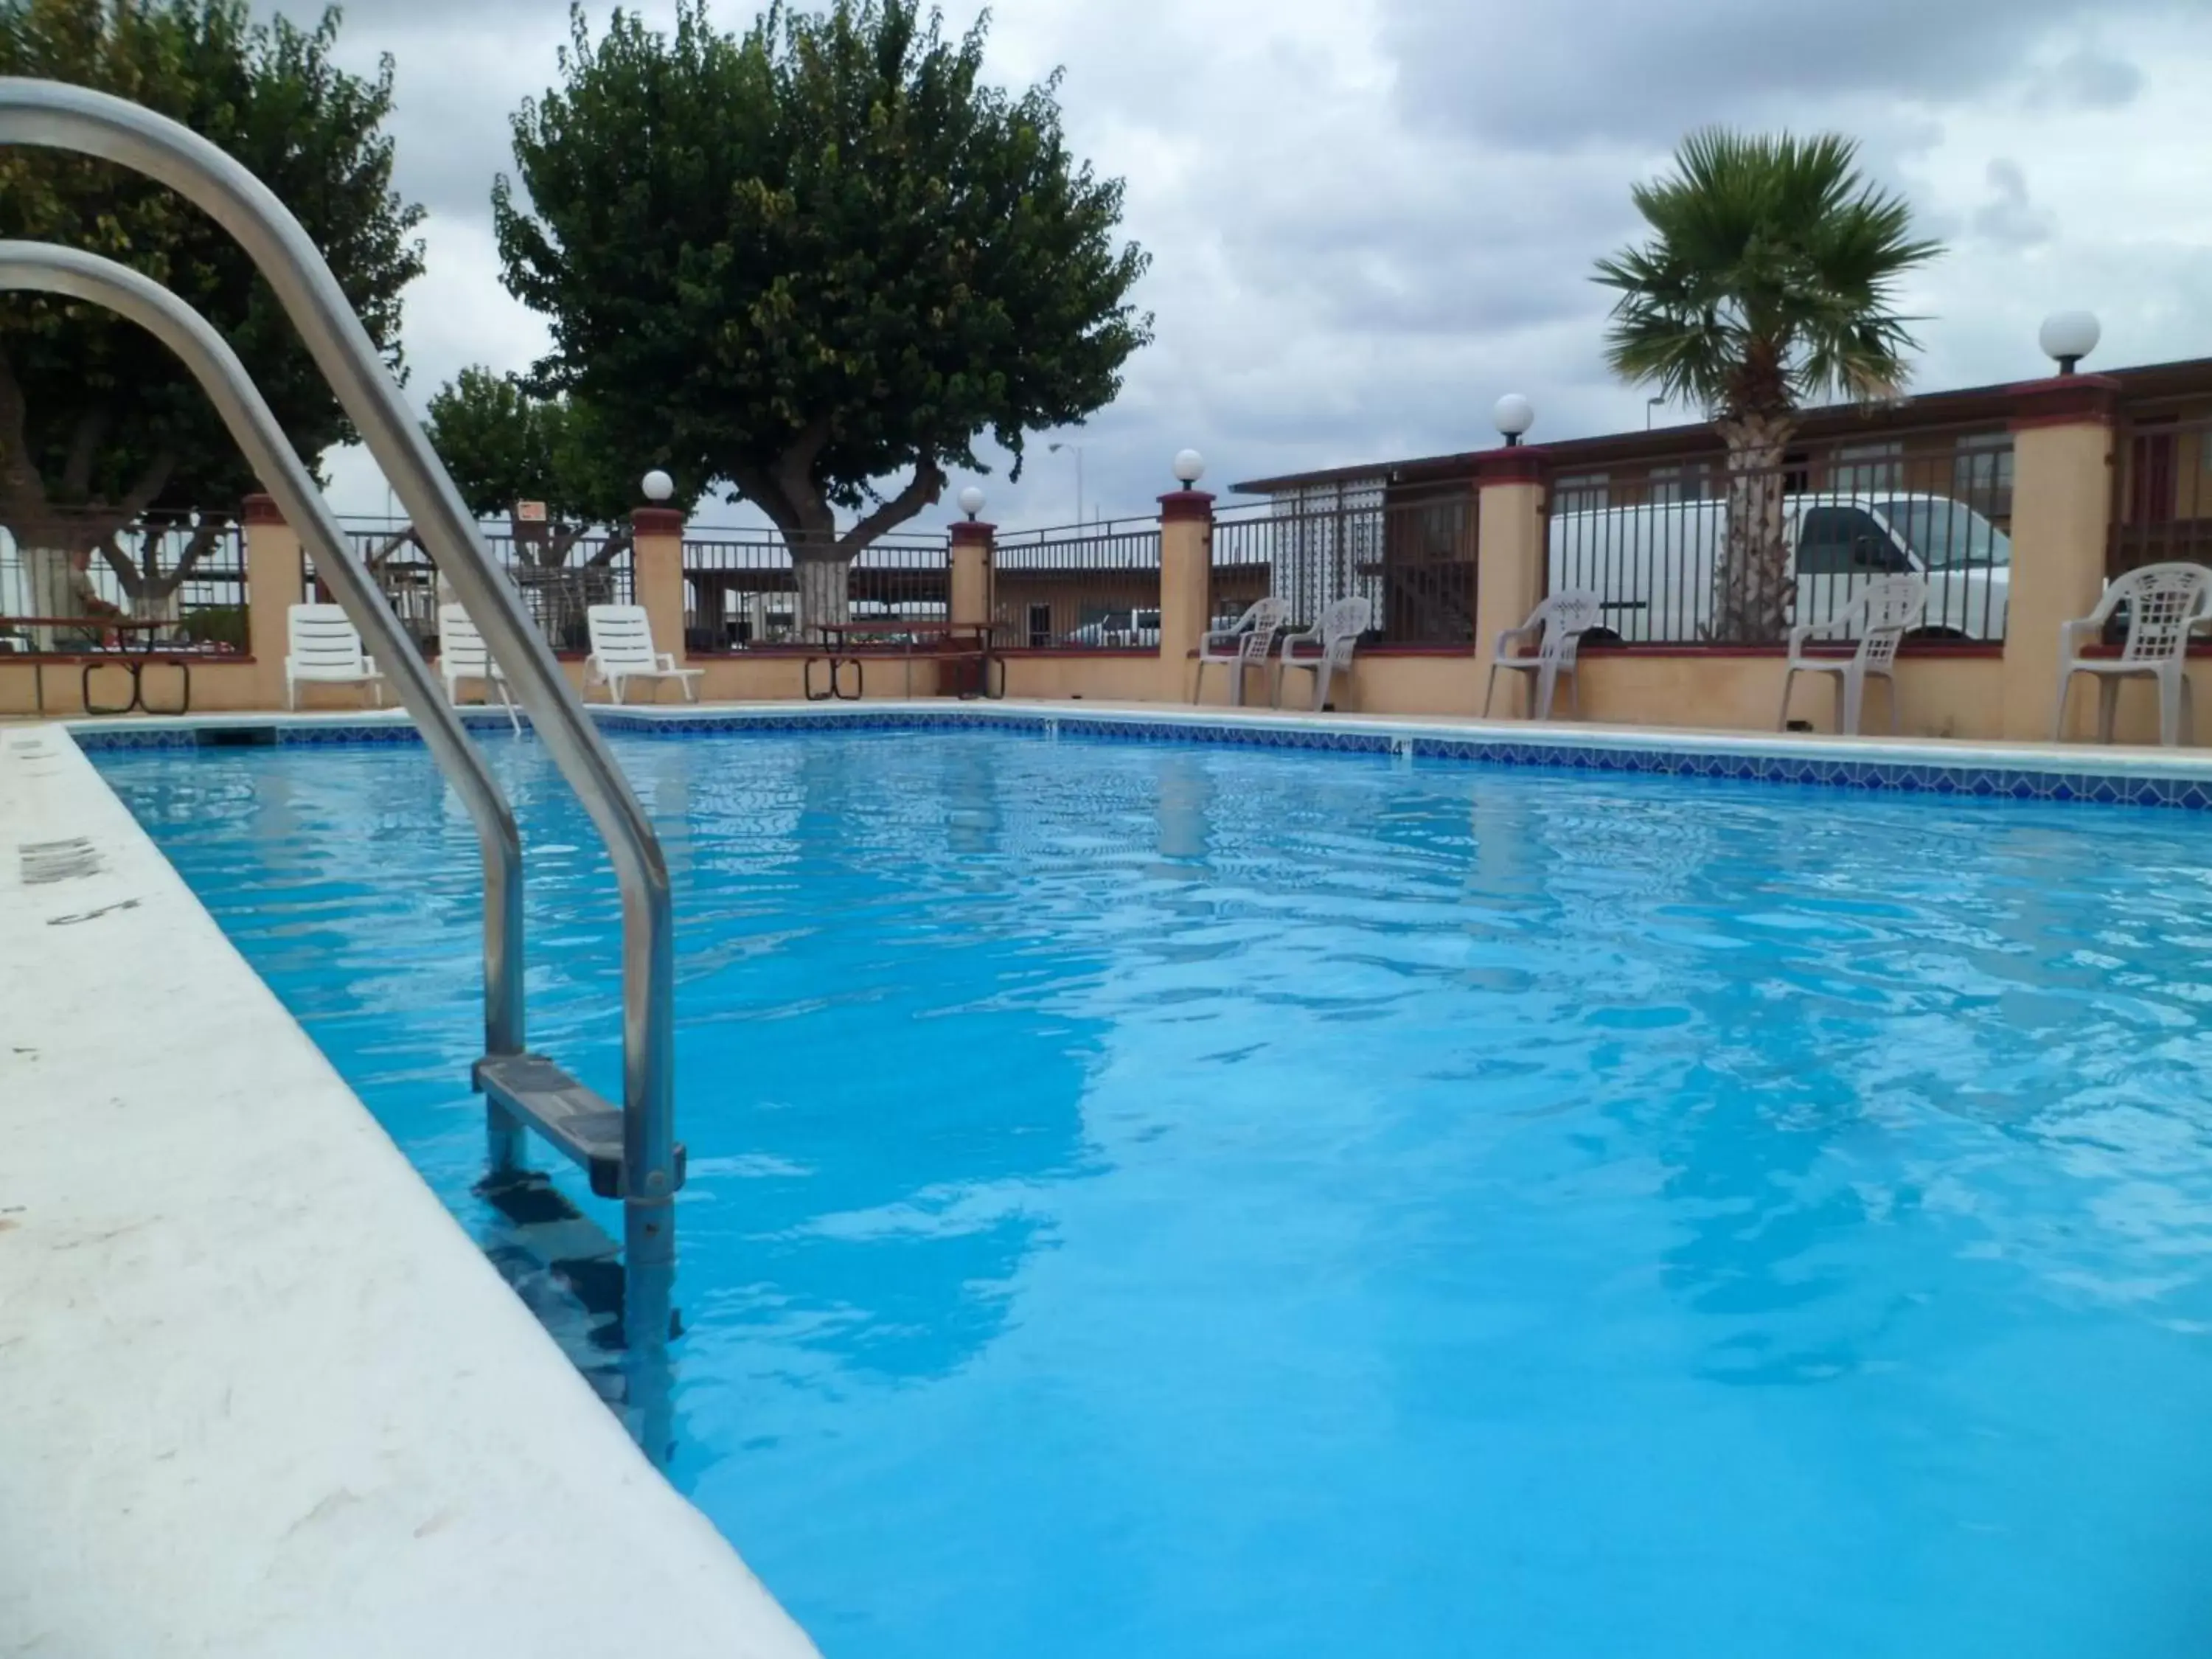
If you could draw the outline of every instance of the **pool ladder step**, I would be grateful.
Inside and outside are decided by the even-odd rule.
[[[623,1198],[623,1111],[579,1081],[545,1055],[526,1053],[480,1058],[474,1068],[475,1085],[493,1101],[586,1170],[592,1194],[604,1198]],[[674,1149],[674,1186],[683,1186],[686,1167],[685,1150],[680,1143]]]

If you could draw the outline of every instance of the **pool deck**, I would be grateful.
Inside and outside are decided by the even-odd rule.
[[[815,1650],[706,1520],[668,1486],[202,908],[60,726],[10,726],[0,733],[0,1653],[115,1659],[178,1656],[599,1655],[800,1659]]]

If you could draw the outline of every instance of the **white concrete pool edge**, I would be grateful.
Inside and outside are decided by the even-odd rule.
[[[667,1485],[201,906],[60,726],[0,730],[0,1652],[139,1659],[157,1656],[652,1654],[654,1659],[803,1659],[815,1651],[707,1520]]]

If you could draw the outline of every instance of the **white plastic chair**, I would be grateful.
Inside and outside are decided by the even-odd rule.
[[[657,696],[658,682],[672,678],[678,682],[687,702],[696,702],[696,684],[704,671],[678,667],[673,653],[655,652],[647,611],[637,605],[593,605],[586,611],[590,653],[586,660],[586,687],[604,683],[615,703],[622,703],[626,683],[634,679],[654,682]]]
[[[458,604],[444,604],[438,607],[439,653],[438,667],[449,702],[459,705],[459,684],[469,679],[481,682],[484,689],[482,701],[489,702],[495,696],[506,709],[512,726],[519,735],[521,725],[502,675],[465,608]]]
[[[1205,669],[1210,663],[1227,666],[1231,674],[1231,702],[1240,705],[1243,702],[1245,671],[1250,666],[1264,667],[1289,617],[1288,601],[1270,597],[1253,603],[1232,628],[1208,632],[1200,641],[1194,686],[1193,703],[1201,701]]]
[[[1319,712],[1327,707],[1331,678],[1340,672],[1348,674],[1359,638],[1372,626],[1373,603],[1364,596],[1342,598],[1326,607],[1312,629],[1283,635],[1277,663],[1273,702],[1280,707],[1284,671],[1294,668],[1311,671],[1315,679],[1314,710]]]
[[[383,707],[383,678],[343,607],[334,604],[295,604],[288,608],[287,653],[283,663],[288,710],[298,708],[298,687],[307,683],[369,687],[377,707]]]
[[[1866,685],[1869,677],[1879,677],[1887,688],[1892,732],[1898,730],[1899,711],[1893,665],[1905,635],[1923,622],[1928,591],[1927,578],[1916,574],[1895,574],[1875,580],[1827,623],[1798,624],[1790,633],[1788,663],[1777,731],[1786,729],[1793,681],[1799,672],[1835,675],[1838,728],[1842,734],[1856,735],[1859,732]],[[1856,647],[1849,658],[1804,655],[1804,647],[1815,635],[1859,629]]]
[[[2112,743],[2119,679],[2133,677],[2152,678],[2159,689],[2160,744],[2193,742],[2193,724],[2186,672],[2186,652],[2193,625],[2212,605],[2212,569],[2191,562],[2166,562],[2139,568],[2110,584],[2090,617],[2062,623],[2060,633],[2060,680],[2053,730],[2054,741],[2063,739],[2067,702],[2074,676],[2085,672],[2099,678],[2098,742]],[[2100,635],[2115,611],[2124,602],[2129,608],[2128,636],[2118,658],[2084,659],[2080,653],[2084,643]]]
[[[1494,644],[1483,716],[1488,718],[1500,670],[1535,675],[1531,718],[1549,719],[1557,679],[1563,673],[1568,678],[1574,713],[1579,717],[1578,646],[1581,635],[1597,624],[1602,605],[1598,593],[1585,590],[1568,590],[1553,594],[1538,605],[1520,627],[1500,631]],[[1533,642],[1536,649],[1529,655],[1518,654],[1518,646]]]

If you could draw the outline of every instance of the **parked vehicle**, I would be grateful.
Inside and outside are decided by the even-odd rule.
[[[1156,648],[1160,642],[1160,612],[1156,609],[1128,609],[1107,612],[1097,619],[1076,629],[1065,636],[1065,645],[1091,648]]]
[[[2002,640],[2008,606],[2009,538],[1974,507],[1944,496],[1894,492],[1793,494],[1782,499],[1784,532],[1794,550],[1793,623],[1826,623],[1839,616],[1868,583],[1886,574],[1919,574],[1929,578],[1926,635],[1969,640]],[[1713,575],[1726,546],[1728,505],[1723,499],[1706,499],[1557,514],[1550,519],[1547,550],[1551,590],[1592,589],[1601,598],[1601,629],[1626,641],[1693,641],[1709,634],[1713,609]]]

